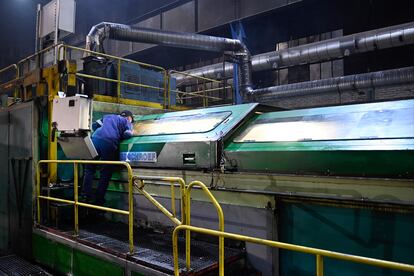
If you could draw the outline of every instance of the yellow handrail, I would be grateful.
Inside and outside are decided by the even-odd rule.
[[[16,71],[16,75],[15,78],[5,82],[2,84],[0,83],[2,85],[6,85],[18,79],[19,77],[19,69],[17,65],[18,64],[12,64],[8,66],[1,69],[0,70],[0,74],[8,71],[12,69],[14,69]]]
[[[55,44],[53,45],[52,45],[35,53],[24,58],[17,63],[18,66],[24,62],[26,62],[26,61],[31,59],[41,54],[51,50],[55,48],[56,47],[60,47],[58,46],[63,44]]]
[[[173,247],[174,275],[179,276],[178,253],[178,235],[181,230],[189,231],[225,238],[264,245],[277,248],[300,252],[308,254],[312,254],[316,256],[316,275],[322,276],[324,271],[323,264],[323,257],[327,257],[331,258],[374,266],[410,272],[414,272],[414,265],[395,262],[347,254],[326,250],[309,247],[274,241],[252,237],[231,233],[209,229],[187,225],[180,225],[175,228],[173,232]],[[224,262],[224,257],[220,257],[219,262]],[[219,271],[220,276],[224,275],[224,271]]]
[[[186,188],[185,183],[183,179],[178,177],[169,177],[147,176],[133,176],[133,184],[137,187],[139,192],[144,196],[176,225],[180,225],[185,223],[186,215],[185,192]],[[160,203],[146,191],[144,189],[145,181],[152,180],[158,181],[169,182],[171,186],[171,203],[172,213],[168,210]],[[177,219],[176,215],[175,200],[175,187],[174,183],[177,183],[179,185],[181,198],[181,221]]]
[[[134,254],[133,231],[133,192],[132,169],[128,162],[120,161],[106,161],[84,160],[40,160],[37,165],[36,170],[36,188],[37,210],[37,224],[41,225],[41,220],[40,199],[41,199],[66,203],[74,205],[74,235],[78,237],[79,231],[78,210],[78,206],[100,210],[124,215],[128,215],[129,235],[129,244],[130,254]],[[100,206],[84,203],[78,201],[78,164],[108,165],[120,165],[126,167],[128,174],[128,211]],[[40,182],[41,176],[41,164],[46,164],[49,163],[74,164],[74,200],[69,200],[46,196],[41,196],[41,186]]]
[[[219,231],[224,232],[224,215],[221,206],[212,194],[205,184],[200,181],[193,181],[186,187],[186,193],[185,197],[187,202],[186,207],[187,208],[186,213],[186,225],[190,225],[190,221],[191,215],[190,216],[191,208],[190,204],[191,202],[191,192],[192,188],[196,186],[200,187],[202,191],[206,194],[214,206],[216,208],[219,220]],[[224,275],[224,238],[219,237],[219,269],[220,275]],[[190,239],[191,239],[190,231],[186,231],[186,268],[188,272],[190,269],[190,253],[191,243]],[[178,255],[174,255],[174,258],[177,257],[177,263],[178,261]]]
[[[232,87],[227,85],[227,86],[215,88],[206,89],[205,84],[205,82],[222,84],[222,82],[218,80],[214,79],[208,78],[201,76],[192,75],[185,72],[173,70],[169,70],[170,78],[173,74],[178,75],[182,75],[187,77],[188,78],[193,78],[197,80],[197,87],[199,86],[199,82],[198,81],[200,80],[204,82],[204,88],[203,90],[199,90],[195,92],[187,92],[181,91],[177,89],[173,90],[169,89],[169,92],[173,91],[179,94],[188,95],[192,96],[193,97],[189,97],[181,98],[181,100],[195,98],[202,98],[204,103],[204,107],[208,105],[206,104],[208,99],[219,100],[223,100],[223,98],[220,98],[207,95],[206,92],[210,92],[219,91],[223,89],[233,88]],[[186,84],[185,80],[182,84],[181,82],[180,85],[186,85]],[[199,94],[204,94],[202,95]]]
[[[119,102],[121,95],[121,85],[127,85],[150,89],[160,91],[164,91],[164,105],[165,109],[170,104],[170,100],[166,98],[171,94],[167,91],[169,88],[167,84],[170,82],[168,80],[169,76],[167,70],[162,67],[132,60],[111,55],[97,52],[77,47],[64,44],[58,45],[58,61],[61,58],[60,53],[63,48],[63,58],[66,58],[68,49],[79,51],[87,54],[109,58],[117,61],[117,79],[114,79],[81,73],[77,72],[76,76],[93,79],[109,82],[117,83],[117,97]],[[137,83],[125,81],[121,80],[121,62],[129,63],[149,68],[160,71],[163,75],[163,87],[159,87]]]
[[[59,47],[60,48],[62,47],[66,49],[71,49],[79,51],[86,53],[100,56],[118,60],[129,63],[136,64],[142,66],[151,68],[156,69],[160,71],[166,71],[166,69],[160,66],[158,66],[133,60],[115,56],[103,53],[93,51],[78,47],[65,44],[60,44]],[[58,58],[60,58],[60,55],[58,55]]]

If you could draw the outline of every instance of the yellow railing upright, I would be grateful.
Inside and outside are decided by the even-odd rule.
[[[186,225],[190,225],[191,221],[191,194],[192,188],[197,186],[201,188],[201,189],[207,196],[213,205],[216,209],[218,215],[219,225],[219,231],[224,232],[224,214],[220,205],[205,184],[200,181],[192,181],[186,188],[186,193],[185,197],[187,202],[186,207],[187,208],[186,213],[187,218],[186,219]],[[219,273],[224,275],[224,238],[219,237]],[[191,266],[190,262],[191,242],[191,235],[190,231],[186,231],[186,268],[188,272]],[[178,254],[177,257],[177,262],[178,260]]]
[[[133,176],[133,183],[140,193],[145,197],[156,207],[165,215],[176,225],[180,225],[185,224],[186,216],[186,202],[185,197],[186,185],[183,179],[178,177],[169,177],[147,176]],[[153,197],[146,191],[144,189],[145,181],[156,181],[169,182],[171,187],[171,207],[172,213]],[[179,186],[180,190],[181,202],[180,204],[181,208],[181,221],[177,218],[175,202],[175,183]]]
[[[106,161],[84,160],[42,160],[38,162],[36,169],[36,189],[37,211],[37,224],[41,226],[41,208],[40,199],[45,200],[65,203],[74,205],[74,235],[79,236],[79,229],[78,206],[100,210],[128,216],[129,242],[130,255],[134,253],[133,230],[133,194],[132,173],[132,169],[128,162],[120,161]],[[128,210],[124,210],[99,206],[78,201],[78,164],[105,165],[120,165],[126,167],[128,174]],[[74,200],[70,200],[46,196],[41,195],[41,165],[50,163],[73,164],[74,166]]]

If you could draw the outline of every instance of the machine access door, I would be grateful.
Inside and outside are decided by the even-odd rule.
[[[8,154],[9,150],[8,146],[9,136],[9,111],[0,111],[0,176],[0,217],[0,252],[8,250],[9,244],[9,215],[8,196],[9,192],[8,177]]]
[[[0,194],[0,251],[17,253],[23,256],[30,257],[31,253],[32,217],[33,165],[33,141],[36,137],[37,129],[34,129],[34,114],[33,103],[20,104],[0,112],[0,188],[2,192]]]

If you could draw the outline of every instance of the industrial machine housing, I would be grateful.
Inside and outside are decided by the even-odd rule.
[[[14,103],[0,110],[0,138],[6,146],[0,148],[1,158],[0,174],[5,176],[0,187],[9,193],[0,194],[0,210],[3,224],[0,228],[0,249],[14,251],[58,273],[76,275],[169,275],[173,274],[210,275],[222,274],[277,275],[324,273],[337,275],[386,273],[390,275],[414,271],[412,260],[414,196],[414,99],[292,110],[271,107],[253,101],[280,95],[277,87],[253,90],[250,71],[269,63],[251,55],[240,40],[147,29],[104,22],[93,27],[88,36],[86,49],[59,43],[45,48],[5,70],[16,70],[16,77],[0,85],[0,93],[7,94]],[[186,92],[179,87],[192,79],[215,81],[192,74],[171,72],[161,67],[101,53],[102,42],[105,38],[152,43],[201,50],[232,53],[235,68],[241,69],[235,86],[246,103],[207,107],[210,98],[199,91]],[[90,140],[91,123],[106,114],[116,114],[127,108],[135,114],[134,137],[120,142],[120,161],[103,162],[91,160],[97,155]],[[79,198],[82,176],[82,166],[86,164],[119,166],[109,185],[105,206],[95,206]],[[181,94],[202,98],[203,108],[193,109],[180,99]],[[412,67],[388,73],[388,81],[394,82],[412,74]],[[92,208],[105,212],[105,220],[96,223],[84,217]],[[88,56],[77,62],[69,57],[76,51]],[[404,44],[411,36],[402,37],[396,45]],[[361,81],[376,82],[371,75]],[[373,259],[364,259],[355,255],[368,256]],[[79,63],[83,64],[83,70],[76,68]],[[296,60],[288,57],[286,63]]]

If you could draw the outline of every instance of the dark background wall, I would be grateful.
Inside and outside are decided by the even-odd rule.
[[[36,16],[36,8],[38,3],[43,5],[48,3],[50,0],[0,0],[0,68],[12,63],[34,52]],[[154,11],[169,7],[170,4],[177,5],[186,1],[162,0],[122,0],[118,1],[108,0],[77,0],[76,27],[76,35],[70,37],[68,43],[75,44],[83,43],[86,34],[93,25],[103,21],[111,21],[125,23],[136,20]]]
[[[220,36],[231,37],[230,22],[241,21],[246,33],[246,42],[252,54],[256,54],[274,50],[284,43],[290,46],[321,40],[340,35],[344,35],[414,21],[413,0],[334,0],[263,0],[259,1],[239,0],[126,0],[119,1],[107,0],[77,0],[76,34],[67,37],[67,43],[83,47],[86,34],[93,25],[103,21],[110,21],[161,29],[202,33]],[[376,51],[361,55],[350,56],[336,63],[323,63],[316,65],[317,77],[313,78],[315,66],[304,65],[279,71],[254,73],[253,78],[255,87],[263,87],[282,84],[403,67],[414,65],[413,45],[385,50]],[[13,63],[34,51],[35,17],[36,6],[38,2],[45,4],[47,0],[0,0],[0,67]],[[108,53],[131,58],[169,68],[184,70],[222,61],[222,55],[188,50],[154,46],[135,43],[110,41],[105,44]],[[311,105],[338,104],[343,103],[341,96],[326,96],[321,97],[282,100],[279,104],[292,107]],[[414,97],[413,87],[404,88],[389,93],[385,91],[386,98]],[[371,92],[358,91],[349,99],[371,100]]]

